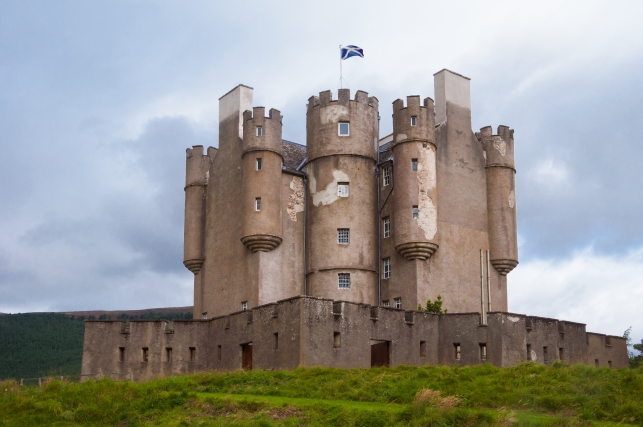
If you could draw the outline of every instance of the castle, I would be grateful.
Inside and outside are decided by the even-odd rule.
[[[307,100],[306,146],[282,140],[282,116],[278,110],[252,106],[252,88],[239,84],[219,100],[219,148],[196,146],[187,150],[185,201],[184,265],[194,274],[194,320],[181,322],[87,322],[82,371],[113,376],[128,375],[141,379],[206,369],[292,368],[302,365],[354,367],[405,364],[469,364],[487,361],[503,367],[525,360],[579,362],[616,367],[627,367],[627,351],[623,338],[587,333],[583,324],[507,313],[507,275],[518,263],[514,151],[513,129],[500,125],[496,135],[489,126],[476,133],[471,131],[470,79],[445,69],[434,75],[435,100],[413,96],[393,102],[393,134],[379,138],[379,101],[365,92],[340,89],[335,100],[329,90]],[[449,314],[435,314],[416,311],[417,306],[441,295]]]

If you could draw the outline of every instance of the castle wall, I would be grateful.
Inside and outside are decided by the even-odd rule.
[[[587,333],[587,364],[591,366],[601,367],[624,368],[629,367],[629,362],[627,350],[626,341],[623,337],[611,336],[594,333]]]

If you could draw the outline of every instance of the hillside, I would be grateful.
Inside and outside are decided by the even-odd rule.
[[[40,387],[21,387],[13,381],[0,382],[0,425],[58,425],[62,426],[95,425],[141,426],[150,425],[177,426],[444,426],[604,426],[643,425],[643,369],[619,370],[558,363],[551,367],[530,363],[502,369],[487,365],[464,367],[407,367],[362,369],[302,368],[291,371],[264,371],[212,373],[175,377],[142,383],[114,382],[110,380],[88,381],[82,384],[50,381]]]
[[[82,312],[5,314],[0,317],[0,378],[30,378],[49,375],[74,375],[80,373],[85,319],[154,319],[158,318],[169,319],[192,319],[191,307],[168,308],[124,311],[86,311]]]

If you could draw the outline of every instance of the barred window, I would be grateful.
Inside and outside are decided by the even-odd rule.
[[[242,310],[245,311],[248,309],[248,303],[249,302],[245,301],[241,303],[242,307]]]
[[[417,118],[416,116],[412,116],[411,119],[411,126],[416,126],[417,124]]]
[[[399,308],[398,309],[402,308],[402,299],[400,298],[394,298],[395,308]]]
[[[412,171],[417,171],[418,169],[418,159],[412,159]]]
[[[413,219],[417,219],[419,213],[418,206],[413,206],[412,211],[412,217]]]
[[[338,196],[341,197],[348,197],[349,195],[349,183],[338,183]]]
[[[389,238],[390,236],[390,217],[385,217],[383,220],[383,237],[385,238]]]
[[[256,198],[255,201],[255,210],[257,211],[261,211],[261,198]]]
[[[350,230],[348,229],[337,229],[337,234],[338,244],[349,244],[350,238]]]
[[[262,128],[261,126],[257,126],[256,129],[256,136],[262,136],[263,132],[262,133]]]
[[[383,264],[383,275],[384,279],[387,279],[391,277],[391,262],[390,258],[385,258]]]
[[[339,273],[338,276],[338,285],[339,289],[350,289],[350,274],[348,273]]]
[[[385,167],[383,170],[383,186],[387,186],[390,185],[390,181],[391,169],[390,167]]]

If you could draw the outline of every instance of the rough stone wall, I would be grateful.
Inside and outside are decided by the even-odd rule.
[[[623,337],[611,336],[594,333],[587,333],[587,364],[592,366],[603,367],[609,367],[611,363],[611,368],[627,368],[629,365],[626,342]]]

